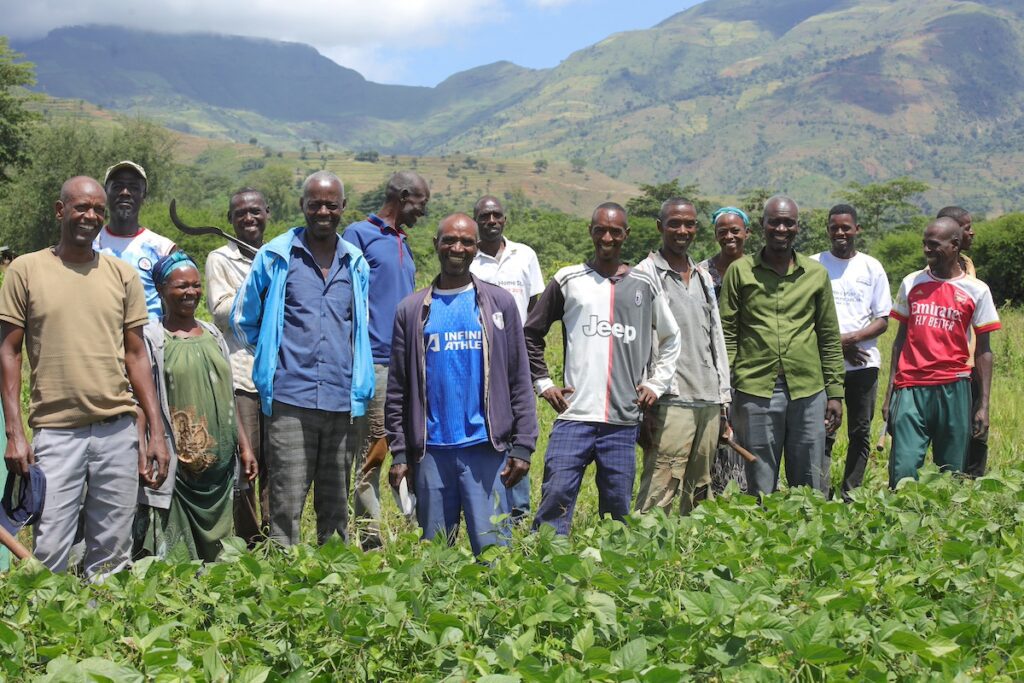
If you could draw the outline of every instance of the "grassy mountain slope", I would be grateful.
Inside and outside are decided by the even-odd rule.
[[[46,40],[18,47],[39,64],[39,83],[48,92],[144,113],[180,130],[243,141],[253,136],[274,146],[296,149],[318,139],[351,149],[438,156],[461,152],[497,158],[582,158],[589,167],[630,182],[663,180],[677,175],[713,194],[734,195],[758,186],[787,191],[811,203],[825,204],[845,182],[881,180],[906,173],[931,183],[930,204],[961,202],[992,213],[1010,209],[1024,190],[1019,173],[1024,154],[1024,6],[1014,0],[778,0],[708,0],[647,30],[616,34],[572,55],[552,70],[531,70],[500,62],[457,74],[433,89],[373,84],[302,46],[215,36],[162,36],[105,28],[103,47],[85,47],[73,31],[54,31]]]

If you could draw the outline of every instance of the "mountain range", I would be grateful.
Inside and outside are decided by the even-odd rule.
[[[458,73],[432,88],[376,84],[301,44],[207,34],[160,34],[111,27],[65,28],[14,46],[37,66],[38,89],[54,97],[81,99],[112,109],[140,113],[181,131],[243,141],[256,137],[268,144],[294,149],[328,140],[336,147],[400,154],[442,155],[460,152],[496,157],[573,159],[619,179],[655,183],[675,177],[698,183],[705,193],[729,196],[764,186],[822,206],[848,181],[871,182],[909,174],[932,185],[926,204],[964,203],[980,212],[1001,213],[1017,207],[1024,183],[1024,1],[1002,0],[708,0],[647,29],[616,34],[570,55],[555,68],[534,70],[501,61]]]

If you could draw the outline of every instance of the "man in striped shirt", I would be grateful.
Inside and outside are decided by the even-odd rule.
[[[652,406],[670,384],[680,350],[679,331],[656,278],[627,266],[620,258],[622,246],[629,233],[626,211],[620,205],[608,202],[596,208],[588,230],[595,247],[595,256],[589,262],[560,269],[546,288],[526,321],[525,336],[535,390],[558,412],[546,453],[541,499],[533,525],[550,524],[561,534],[567,535],[585,468],[595,461],[600,513],[620,519],[629,513],[636,467],[636,436],[642,412]],[[562,321],[565,348],[564,387],[558,387],[551,377],[544,359],[545,337],[554,322]],[[657,356],[651,362],[651,348],[657,339]]]

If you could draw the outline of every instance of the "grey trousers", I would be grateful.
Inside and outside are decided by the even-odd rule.
[[[297,407],[274,401],[271,416],[267,418],[267,453],[269,469],[273,474],[270,480],[270,539],[286,546],[300,542],[300,523],[305,502],[311,485],[316,519],[317,541],[322,544],[334,533],[348,541],[348,495],[352,464],[363,438],[364,420],[351,420],[349,413],[332,412]]]
[[[755,495],[777,491],[781,463],[784,457],[788,486],[811,486],[820,490],[823,476],[822,467],[825,451],[826,432],[824,421],[827,400],[824,390],[807,398],[791,399],[784,378],[777,379],[771,399],[754,396],[737,391],[734,398],[732,422],[739,443],[758,457],[758,462],[746,463],[748,494]]]
[[[367,433],[355,461],[354,470],[353,506],[357,529],[357,537],[363,550],[381,546],[379,524],[381,518],[380,497],[380,482],[382,466],[377,466],[364,475],[362,469],[371,444],[378,439],[385,438],[384,421],[384,407],[389,366],[380,364],[374,364],[375,381],[375,393],[367,408]]]
[[[46,475],[47,485],[44,512],[35,529],[34,555],[52,571],[59,572],[66,569],[81,514],[83,520],[85,552],[83,562],[86,575],[90,577],[117,572],[129,564],[132,546],[132,531],[139,486],[139,447],[135,416],[134,412],[110,420],[70,429],[37,429],[32,443],[36,461]]]

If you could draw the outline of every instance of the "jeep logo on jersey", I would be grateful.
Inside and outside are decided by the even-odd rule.
[[[591,315],[590,320],[582,329],[584,335],[589,336],[614,337],[618,339],[622,339],[627,344],[636,339],[637,335],[637,329],[630,325],[624,325],[620,323],[611,323],[606,320],[599,320],[597,315]]]

